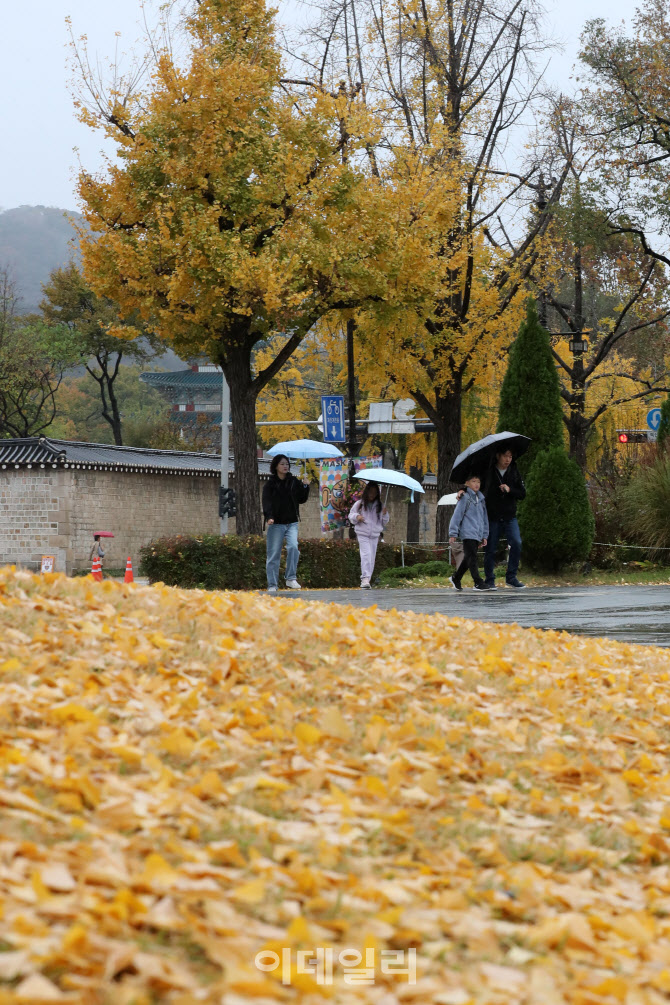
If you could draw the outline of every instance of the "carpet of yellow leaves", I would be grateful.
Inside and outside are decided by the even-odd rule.
[[[661,1005],[670,995],[670,730],[670,655],[667,651],[445,617],[370,611],[252,595],[136,587],[1,570],[0,580],[0,1004],[62,1002],[90,1005],[317,1003],[476,1005]],[[323,983],[307,962],[315,949],[374,951],[374,984],[357,984],[336,964],[331,983]],[[379,963],[411,948],[417,949],[417,983]],[[253,964],[259,951],[277,952],[291,967],[264,973]]]

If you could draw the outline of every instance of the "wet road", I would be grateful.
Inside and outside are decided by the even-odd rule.
[[[521,626],[561,630],[582,635],[670,647],[670,584],[657,586],[614,586],[529,588],[519,591],[503,588],[491,593],[478,593],[469,588],[458,594],[454,589],[336,590],[304,590],[300,595],[302,599],[351,604],[361,607],[376,605],[383,609],[411,610],[420,613],[437,613],[497,623],[515,623]],[[282,596],[297,594],[287,591]]]

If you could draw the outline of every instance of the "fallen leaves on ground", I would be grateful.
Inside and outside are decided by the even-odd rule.
[[[445,617],[359,609],[246,594],[144,588],[1,570],[0,580],[0,1003],[76,1002],[80,1005],[171,1003],[345,1003],[465,1005],[661,1005],[670,995],[670,689],[670,654],[664,650]],[[403,972],[416,949],[416,982]],[[283,961],[274,971],[254,965],[262,959]]]

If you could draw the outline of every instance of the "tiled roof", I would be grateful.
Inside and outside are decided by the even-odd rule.
[[[140,380],[159,390],[174,387],[183,387],[191,390],[200,389],[213,389],[222,388],[222,372],[210,371],[194,371],[189,369],[174,371],[144,372],[139,375]]]
[[[168,414],[168,420],[181,426],[188,426],[197,424],[199,416],[205,416],[211,425],[220,427],[221,423],[221,411],[198,410],[188,411],[171,410]]]
[[[187,473],[204,476],[220,476],[220,454],[151,449],[51,439],[46,437],[29,438],[0,440],[0,471],[15,468],[49,467],[70,469],[107,470],[177,474]]]

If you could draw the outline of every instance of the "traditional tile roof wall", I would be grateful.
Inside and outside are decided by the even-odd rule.
[[[221,468],[220,455],[216,454],[129,447],[52,439],[45,437],[0,440],[0,471],[10,468],[68,468],[133,472],[150,472],[162,474],[182,474],[187,473],[198,476],[219,477]]]

